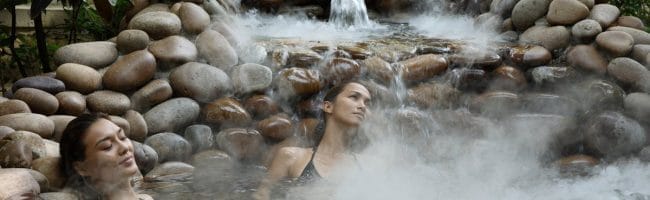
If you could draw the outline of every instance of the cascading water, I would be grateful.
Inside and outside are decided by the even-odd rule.
[[[369,25],[370,21],[367,13],[367,9],[364,0],[332,0],[331,3],[330,17],[329,22],[341,27],[356,26],[361,26],[361,27]]]

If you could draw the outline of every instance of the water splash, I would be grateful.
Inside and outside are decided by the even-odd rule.
[[[370,25],[370,21],[367,13],[367,9],[364,0],[332,0],[331,3],[330,17],[329,21],[334,24],[340,27],[344,27],[355,26],[364,27]]]

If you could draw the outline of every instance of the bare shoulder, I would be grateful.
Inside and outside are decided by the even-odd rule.
[[[292,161],[301,160],[307,155],[311,155],[312,150],[311,148],[293,147],[283,147],[278,150],[276,157],[281,160],[288,161]]]

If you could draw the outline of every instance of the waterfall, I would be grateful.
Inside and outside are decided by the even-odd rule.
[[[342,27],[353,26],[364,26],[369,25],[370,21],[368,17],[366,6],[364,0],[332,0],[331,3],[330,16],[329,21],[332,23]]]

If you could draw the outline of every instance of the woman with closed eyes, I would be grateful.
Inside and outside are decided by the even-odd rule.
[[[126,199],[153,199],[149,196],[137,194],[131,184],[131,178],[139,171],[135,161],[133,146],[121,128],[111,121],[109,115],[98,113],[91,114],[84,114],[71,121],[64,130],[60,145],[61,162],[60,162],[62,173],[67,177],[66,188],[82,199],[105,199],[109,200]]]

